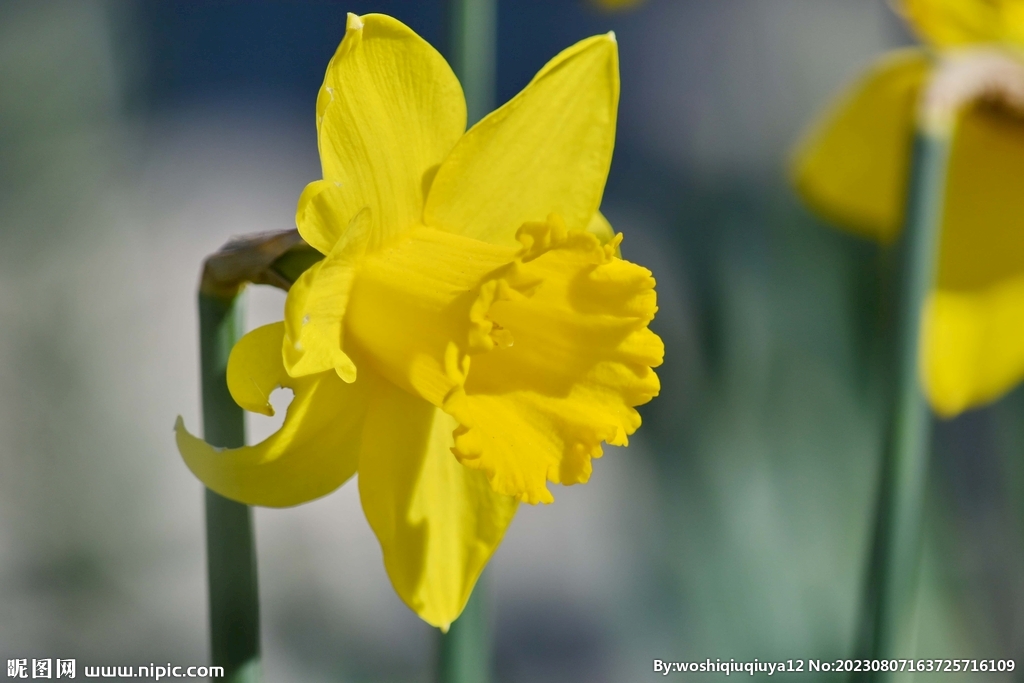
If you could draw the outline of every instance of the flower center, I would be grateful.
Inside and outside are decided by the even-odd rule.
[[[582,232],[567,233],[560,220],[553,216],[548,222],[525,224],[517,234],[521,248],[498,246],[425,227],[415,228],[387,247],[363,257],[352,287],[344,320],[344,345],[388,380],[442,408],[459,421],[452,450],[464,465],[484,470],[496,490],[532,503],[552,501],[546,481],[571,484],[588,480],[591,459],[601,455],[601,441],[622,445],[641,422],[634,408],[658,393],[658,379],[650,368],[662,362],[662,341],[646,327],[657,309],[650,271],[613,256],[618,242],[603,247],[593,235]]]
[[[500,330],[493,330],[484,317],[499,288],[497,275],[515,259],[517,248],[495,245],[422,226],[413,229],[387,247],[366,256],[360,264],[345,314],[345,340],[382,375],[399,386],[440,406],[446,395],[463,379],[469,355],[488,350],[495,344],[491,334],[502,337]]]

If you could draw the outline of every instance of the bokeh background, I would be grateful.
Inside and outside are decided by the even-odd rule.
[[[836,658],[850,655],[867,545],[883,423],[888,296],[877,248],[814,220],[785,184],[785,156],[806,123],[875,53],[913,40],[882,0],[649,0],[629,12],[605,13],[581,0],[501,0],[499,13],[498,100],[511,98],[546,60],[576,39],[615,29],[621,50],[622,94],[618,142],[603,209],[626,238],[623,253],[655,271],[661,308],[654,325],[667,345],[662,395],[643,409],[645,424],[628,449],[609,448],[587,487],[557,488],[555,505],[521,510],[486,575],[496,634],[497,680],[501,683],[653,681],[652,660]],[[177,413],[199,428],[195,287],[201,260],[235,234],[292,228],[297,195],[318,173],[313,104],[327,62],[343,35],[346,11],[390,13],[442,48],[445,44],[442,0],[187,3],[167,0],[4,0],[0,2],[0,657],[74,658],[86,665],[208,662],[202,492],[175,452],[171,429]],[[296,509],[256,511],[267,681],[431,681],[436,636],[394,596],[352,482],[331,496]],[[997,404],[936,426],[918,615],[918,656],[1013,658],[1024,668],[1024,397],[1019,390]],[[282,293],[253,287],[247,294],[249,326],[280,319]],[[272,421],[250,421],[252,439],[271,432]]]

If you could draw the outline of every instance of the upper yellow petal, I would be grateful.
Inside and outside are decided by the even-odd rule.
[[[941,47],[957,46],[978,43],[1011,43],[1024,46],[1024,0],[901,0],[899,6],[909,22],[926,41]]]
[[[446,630],[462,611],[483,568],[499,544],[516,510],[516,500],[493,492],[484,474],[461,466],[451,452],[456,421],[433,405],[382,380],[373,394],[363,435],[358,479],[363,510],[381,544],[385,565],[395,590],[406,604],[428,623]]]
[[[466,109],[461,87],[447,63],[434,48],[398,20],[377,13],[359,17],[350,14],[346,35],[330,63],[317,100],[318,137],[324,179],[304,191],[297,214],[298,227],[305,240],[326,255],[355,214],[367,206],[372,211],[374,231],[371,247],[420,222],[424,198],[433,173],[465,130]],[[331,194],[314,201],[326,190]]]
[[[918,93],[930,69],[930,59],[922,50],[909,49],[888,54],[876,63],[834,103],[798,146],[792,159],[791,174],[797,190],[810,206],[827,218],[852,231],[885,242],[893,240],[902,226]]]
[[[525,222],[545,220],[550,213],[558,213],[571,230],[584,230],[599,206],[612,156],[619,89],[617,44],[611,34],[586,39],[562,52],[546,65],[520,94],[475,125],[455,147],[438,170],[427,198],[424,218],[427,225],[498,244],[516,246],[515,233]]]
[[[284,329],[282,322],[255,329],[243,337],[233,349],[228,366],[229,390],[243,408],[271,415],[268,396],[278,386],[292,388],[294,396],[281,429],[259,444],[235,449],[216,448],[187,432],[180,417],[175,426],[178,449],[190,469],[208,488],[223,496],[246,504],[279,507],[295,505],[320,497],[334,490],[354,474],[357,468],[360,439],[367,397],[366,388],[372,379],[346,385],[333,371],[298,379],[289,377],[283,366],[281,351]]]

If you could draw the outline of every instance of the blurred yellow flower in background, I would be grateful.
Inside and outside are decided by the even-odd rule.
[[[998,398],[1024,378],[1024,190],[1024,120],[1018,118],[1024,95],[1024,66],[1017,60],[1024,45],[1024,0],[903,0],[898,7],[932,49],[910,48],[884,55],[843,94],[797,147],[791,170],[797,189],[809,205],[830,220],[855,233],[889,244],[899,235],[903,219],[913,139],[922,101],[933,75],[944,68],[947,91],[960,89],[952,97],[969,104],[954,113],[957,122],[951,144],[937,278],[922,319],[921,375],[925,391],[936,412],[947,417]]]
[[[596,5],[603,9],[615,11],[613,10],[627,9],[641,4],[644,0],[591,0],[592,4]]]
[[[1024,46],[1024,2],[1020,0],[901,0],[900,9],[921,37],[929,43],[941,48],[988,43],[994,43],[1020,47]]]
[[[589,37],[553,58],[519,95],[466,132],[466,108],[460,84],[441,55],[406,26],[384,15],[349,16],[347,33],[330,64],[315,106],[323,179],[309,184],[300,197],[296,221],[302,237],[326,257],[299,277],[287,296],[284,321],[253,330],[239,341],[229,358],[228,385],[235,400],[248,411],[273,414],[267,396],[278,386],[295,392],[282,428],[259,445],[231,450],[215,449],[177,425],[178,447],[188,466],[209,488],[229,498],[253,505],[292,506],[330,493],[357,472],[362,506],[382,546],[386,569],[399,596],[427,622],[445,629],[461,612],[480,573],[497,547],[520,502],[552,502],[547,483],[585,483],[603,442],[622,446],[641,423],[635,407],[656,396],[663,344],[648,328],[657,308],[652,273],[617,256],[620,240],[598,211],[612,155],[619,90],[617,46],[612,35]]]

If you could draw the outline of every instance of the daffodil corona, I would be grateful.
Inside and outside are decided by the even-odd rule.
[[[481,571],[500,542],[519,502],[552,502],[547,483],[585,483],[603,442],[622,446],[641,423],[635,408],[658,394],[663,344],[647,327],[657,310],[652,273],[617,256],[620,239],[598,211],[612,154],[619,89],[616,42],[611,34],[585,39],[553,58],[521,93],[468,131],[462,88],[444,59],[409,28],[387,15],[349,16],[346,35],[330,64],[315,106],[323,179],[310,184],[300,196],[296,220],[302,238],[326,256],[297,280],[288,294],[283,322],[255,329],[240,340],[229,358],[228,385],[235,400],[246,410],[272,415],[267,396],[278,386],[295,392],[282,428],[259,445],[231,450],[215,449],[177,425],[178,447],[188,466],[211,490],[252,505],[291,506],[328,494],[356,473],[364,512],[381,544],[387,570],[398,595],[425,620],[444,629],[460,614]]]
[[[914,126],[955,128],[948,167],[937,280],[924,310],[921,339],[921,374],[925,391],[934,409],[946,417],[997,398],[1024,378],[1024,198],[1018,183],[1024,166],[1024,123],[1019,116],[1024,97],[1024,0],[902,0],[897,5],[931,49],[905,49],[884,56],[843,95],[797,150],[793,168],[797,188],[812,207],[850,230],[889,243],[902,228]],[[945,97],[960,105],[934,121],[935,97]],[[923,108],[932,109],[931,120],[921,120]]]

